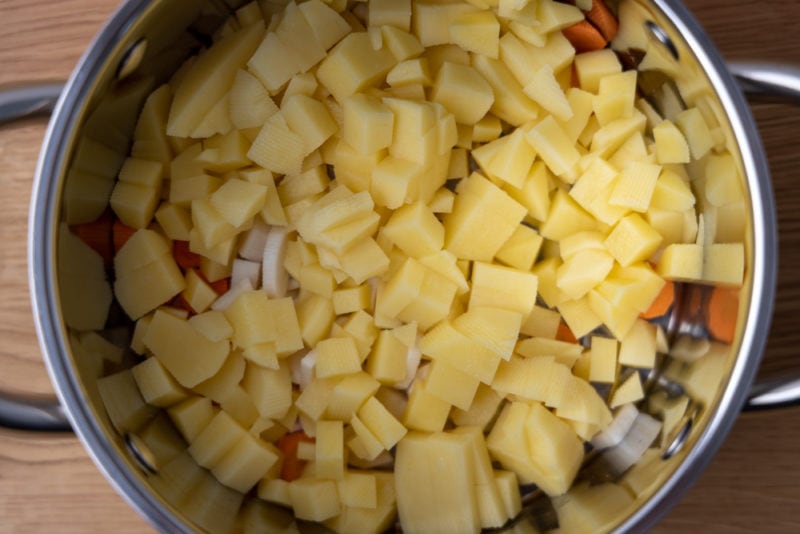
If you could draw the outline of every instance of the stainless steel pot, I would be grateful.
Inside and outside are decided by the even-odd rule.
[[[97,369],[83,365],[72,345],[56,268],[59,223],[63,220],[62,199],[71,181],[90,165],[93,174],[112,181],[127,150],[140,103],[157,81],[163,80],[187,57],[201,47],[236,2],[182,0],[166,1],[128,0],[102,29],[63,89],[56,86],[6,93],[0,103],[0,120],[53,110],[38,166],[31,207],[29,250],[30,280],[37,332],[60,403],[7,397],[0,399],[1,424],[23,428],[74,429],[109,482],[156,528],[163,531],[227,531],[234,527],[243,497],[219,485],[190,462],[167,471],[159,464],[157,451],[150,450],[135,430],[114,428],[98,398],[96,387]],[[762,408],[798,401],[798,382],[790,380],[750,388],[766,341],[774,294],[777,247],[774,207],[766,158],[736,77],[748,92],[800,99],[800,71],[768,65],[726,65],[699,25],[681,4],[665,0],[646,2],[627,0],[629,16],[621,24],[640,28],[652,47],[658,47],[674,68],[672,82],[689,81],[708,94],[721,113],[717,116],[729,150],[739,163],[747,198],[747,271],[736,337],[709,378],[718,388],[698,394],[690,385],[691,375],[666,362],[650,379],[650,391],[689,396],[692,400],[677,432],[664,447],[662,457],[648,474],[652,479],[632,506],[619,511],[614,527],[620,530],[644,530],[656,522],[700,474],[726,436],[743,405]],[[673,316],[672,332],[691,331],[694,326],[687,313]]]

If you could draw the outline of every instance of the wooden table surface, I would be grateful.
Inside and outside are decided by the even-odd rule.
[[[656,528],[656,532],[800,532],[800,407],[780,411],[743,414],[717,456],[696,484]],[[34,435],[0,429],[0,532],[147,532],[151,528],[116,494],[94,465],[76,438],[70,435]],[[44,393],[52,390],[42,363],[31,317],[26,274],[26,229],[31,180],[45,125],[40,119],[0,128],[0,323],[0,389]],[[65,79],[97,30],[116,7],[117,0],[0,0],[0,87],[21,82]],[[776,193],[781,242],[780,277],[775,316],[761,373],[766,376],[782,372],[800,373],[800,359],[794,350],[800,343],[800,328],[796,327],[800,309],[800,278],[796,271],[800,254],[800,154],[800,109],[762,103],[754,108],[770,161]],[[800,3],[795,0],[686,0],[727,59],[761,59],[800,64]]]

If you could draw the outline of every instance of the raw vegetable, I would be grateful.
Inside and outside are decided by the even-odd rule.
[[[653,368],[660,345],[655,321],[675,305],[676,283],[714,284],[708,328],[718,341],[732,341],[736,317],[714,311],[736,299],[746,269],[743,236],[715,224],[744,205],[739,172],[704,105],[663,117],[638,97],[636,70],[625,70],[607,44],[619,41],[617,19],[602,0],[569,4],[547,0],[487,6],[474,2],[324,2],[307,0],[267,14],[252,2],[221,28],[210,46],[149,97],[133,141],[159,143],[169,162],[130,157],[112,194],[115,292],[121,307],[136,324],[132,345],[143,358],[135,373],[104,381],[106,396],[116,381],[134,382],[153,404],[166,407],[189,445],[189,454],[227,486],[246,493],[257,486],[258,498],[340,531],[381,531],[399,514],[404,530],[430,532],[456,521],[463,532],[500,526],[520,511],[519,483],[534,484],[550,497],[569,492],[590,443],[622,473],[653,445],[662,423],[636,410],[643,393],[639,370]],[[148,411],[122,412],[114,399],[109,416],[130,431]],[[91,226],[77,232],[93,243]]]

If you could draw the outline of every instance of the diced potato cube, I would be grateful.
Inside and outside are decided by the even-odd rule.
[[[191,308],[197,313],[201,313],[207,310],[218,297],[214,289],[199,276],[196,271],[189,269],[185,278],[185,289],[181,294]]]
[[[376,379],[364,372],[358,372],[346,376],[337,382],[331,393],[325,415],[329,418],[344,421],[350,421],[367,399],[378,392],[380,384]]]
[[[319,0],[310,0],[299,5],[299,8],[315,36],[317,40],[324,49],[328,50],[351,31],[351,27],[344,18],[331,7]]]
[[[524,317],[531,311],[536,301],[538,282],[537,276],[531,273],[508,267],[480,262],[475,262],[472,274],[472,289],[469,301],[469,307],[484,306],[505,309],[517,312]]]
[[[361,368],[361,360],[353,338],[343,337],[341,338],[330,338],[319,341],[314,349],[317,355],[316,370],[316,376],[322,378],[333,377],[358,372]]]
[[[432,82],[426,58],[415,58],[405,60],[400,62],[388,72],[386,79],[387,83],[393,88],[414,86],[415,85],[430,86]]]
[[[588,301],[588,295],[576,300],[566,300],[561,302],[557,305],[558,311],[561,315],[564,322],[576,338],[581,338],[594,330],[604,322],[592,309]]]
[[[638,319],[624,338],[620,340],[618,360],[620,364],[640,368],[651,368],[655,365],[656,349],[656,327],[650,323],[642,319]]]
[[[676,211],[683,211],[692,208],[695,204],[695,199],[694,194],[686,180],[676,173],[666,169],[660,174],[651,198],[650,207],[658,209]]]
[[[390,449],[401,440],[402,437],[407,433],[407,429],[374,397],[370,397],[360,408],[357,415],[367,428],[378,440],[385,449]]]
[[[368,284],[363,284],[358,286],[350,288],[343,288],[334,290],[331,297],[335,314],[340,315],[351,313],[360,310],[366,310],[371,307],[372,297],[372,289]]]
[[[339,514],[341,509],[340,501],[335,481],[312,478],[299,478],[289,483],[289,497],[296,518],[312,521],[323,521]]]
[[[587,52],[576,55],[574,63],[578,80],[582,89],[589,92],[597,93],[601,79],[609,75],[621,72],[622,67],[614,51],[610,49],[603,49],[595,51]]]
[[[523,206],[480,174],[474,173],[459,184],[453,211],[444,218],[445,233],[445,248],[459,258],[486,261],[490,261],[505,241],[509,238],[521,221],[527,211]]]
[[[116,183],[110,197],[110,204],[115,213],[125,225],[135,228],[144,228],[148,226],[154,215],[160,196],[160,190],[155,187],[151,187],[137,183],[120,181]]]
[[[638,372],[633,372],[629,377],[616,388],[612,394],[609,405],[612,409],[625,404],[636,402],[644,398],[644,394],[640,377]]]
[[[525,93],[539,105],[554,116],[560,121],[567,121],[573,116],[573,112],[565,94],[555,77],[552,67],[547,64],[532,74],[529,82],[523,89]]]
[[[174,88],[174,96],[170,109],[167,125],[167,134],[176,137],[188,137],[206,114],[228,91],[236,73],[252,55],[261,42],[264,35],[264,27],[257,24],[242,29],[220,40],[201,54],[184,72],[177,87]]]
[[[420,341],[419,347],[424,354],[434,360],[442,360],[485,383],[490,383],[501,359],[495,352],[457,330],[447,321],[442,321],[426,333]]]
[[[625,266],[650,258],[662,242],[662,237],[640,216],[634,213],[623,217],[613,229],[604,242],[609,252],[620,265]]]
[[[388,269],[389,263],[389,259],[373,238],[367,238],[362,240],[350,248],[340,259],[342,265],[342,269],[355,283],[360,284],[370,278],[383,274]]]
[[[653,135],[655,140],[657,160],[659,164],[682,163],[688,163],[690,159],[689,145],[680,130],[670,120],[664,120],[660,124],[653,128]]]
[[[304,156],[319,148],[328,138],[338,131],[338,125],[324,104],[315,98],[302,94],[296,94],[282,100],[281,113],[291,131],[297,134],[303,139],[304,147]]]
[[[316,427],[315,456],[315,476],[327,479],[342,479],[344,475],[344,436],[343,425],[341,421],[318,421]]]
[[[606,75],[599,80],[598,93],[593,100],[593,107],[596,117],[602,127],[615,120],[631,117],[633,113],[637,87],[637,70],[627,70],[620,72]]]
[[[447,402],[427,391],[427,385],[422,379],[416,378],[412,385],[407,406],[402,418],[403,424],[409,429],[428,432],[435,432],[443,430],[447,421],[448,415],[451,411],[451,405]]]
[[[675,118],[675,122],[685,137],[690,149],[693,158],[698,160],[704,157],[714,145],[713,139],[709,127],[698,108],[690,108],[678,114]]]
[[[527,131],[526,136],[527,140],[534,148],[538,154],[552,172],[570,183],[574,182],[576,177],[570,177],[580,158],[579,153],[572,142],[553,116],[549,116]]]
[[[242,180],[230,179],[212,194],[209,200],[211,204],[227,223],[235,227],[239,227],[250,220],[263,208],[266,201],[267,187]]]
[[[697,281],[702,279],[704,267],[703,249],[700,245],[694,244],[671,244],[665,248],[660,257],[657,266],[657,273],[668,280],[683,281]]]
[[[445,229],[427,206],[420,201],[412,204],[401,207],[392,213],[382,230],[385,235],[408,256],[418,258],[436,253],[443,248]]]
[[[406,374],[406,358],[408,347],[390,330],[382,330],[379,334],[368,359],[366,369],[376,379],[382,383],[391,384],[397,383],[403,380]]]
[[[457,122],[463,124],[475,124],[488,112],[494,100],[492,88],[479,72],[470,66],[456,64],[451,62],[445,62],[438,71],[429,98],[434,102],[438,102],[454,115]]]
[[[743,243],[719,243],[706,246],[703,267],[703,279],[708,282],[716,285],[739,286],[743,283],[745,270],[745,251]]]
[[[476,494],[474,490],[475,476],[468,436],[449,433],[424,434],[415,432],[410,434],[398,445],[395,464],[395,479],[400,520],[410,532],[446,531],[451,529],[458,532],[479,532],[481,527]]]
[[[453,408],[450,415],[454,423],[458,426],[471,426],[485,428],[494,417],[503,399],[493,388],[484,384],[479,384],[471,405],[467,410],[462,410],[458,408]]]
[[[705,186],[704,190],[705,196],[713,206],[724,206],[731,203],[741,201],[743,197],[741,180],[738,165],[732,155],[726,152],[720,155],[710,155],[705,166]]]
[[[540,227],[540,233],[543,238],[558,241],[577,232],[597,229],[597,221],[576,202],[563,189],[558,189],[552,199],[548,216]]]
[[[439,360],[432,363],[426,383],[426,391],[431,394],[463,410],[468,409],[472,402],[479,383],[478,379],[465,373],[443,361]]]
[[[344,122],[342,132],[343,140],[362,154],[369,154],[390,146],[392,141],[392,134],[394,122],[394,114],[379,100],[359,92],[343,102]]]
[[[337,481],[337,488],[343,506],[362,508],[375,509],[378,505],[376,476],[372,473],[349,470],[344,473],[344,477]]]
[[[229,342],[225,340],[214,342],[205,337],[187,322],[162,311],[156,311],[142,341],[153,353],[178,382],[187,387],[192,387],[214,375],[223,364],[229,353]]]
[[[186,441],[192,443],[204,428],[207,426],[214,416],[214,412],[211,399],[207,397],[196,396],[192,396],[170,407],[167,411],[170,418]]]
[[[189,232],[192,227],[191,214],[185,209],[169,202],[162,202],[160,206],[155,210],[154,216],[156,221],[169,239],[188,241],[189,237]]]
[[[361,420],[356,414],[349,422],[354,431],[356,436],[348,442],[348,446],[353,453],[360,458],[370,461],[378,457],[379,454],[385,450],[381,442]]]
[[[558,268],[556,286],[565,294],[574,300],[582,297],[590,290],[604,280],[613,267],[614,259],[607,251],[587,249],[578,252],[567,260]]]
[[[280,453],[275,446],[249,434],[245,434],[213,467],[212,472],[217,479],[225,485],[243,493],[247,492],[257,484],[278,461],[280,457]]]
[[[360,32],[347,35],[334,47],[322,61],[317,69],[317,77],[321,84],[341,103],[348,97],[375,83],[385,75],[395,64],[395,60],[389,51],[384,48],[376,50],[371,46],[370,38],[367,33]]]
[[[511,133],[477,149],[473,150],[472,154],[482,168],[488,175],[499,179],[516,188],[522,188],[529,176],[536,156],[536,152],[526,139],[525,133],[520,129],[516,129]],[[493,146],[498,146],[497,150],[485,162],[479,159],[479,150],[489,149]]]
[[[413,18],[413,31],[423,46],[428,47],[450,43],[449,27],[465,14],[477,11],[477,8],[467,3],[439,4],[435,2],[420,1],[414,3],[412,8]]]
[[[570,427],[538,403],[530,404],[519,402],[512,402],[505,407],[487,439],[487,446],[495,458],[506,468],[516,473],[521,483],[534,482],[549,495],[559,495],[566,492],[574,479],[583,457],[583,445]]]
[[[661,171],[661,166],[648,163],[632,162],[622,170],[612,192],[609,202],[613,205],[628,208],[634,211],[645,212],[649,207],[656,184]]]
[[[247,431],[243,428],[226,412],[221,409],[191,443],[188,449],[189,453],[199,465],[211,469],[231,450],[236,443],[247,435]]]
[[[159,362],[157,358],[149,358],[131,368],[132,373],[144,400],[150,405],[162,407],[168,407],[186,398],[187,392],[177,384],[174,379]]]
[[[454,19],[449,27],[450,41],[465,50],[496,59],[499,54],[499,43],[500,25],[494,14],[490,11],[481,11],[464,13]]]
[[[256,365],[248,364],[242,382],[242,386],[251,398],[260,416],[264,418],[279,419],[287,414],[293,402],[291,376],[288,365],[283,364],[276,369],[269,369]]]
[[[265,169],[278,174],[299,174],[302,170],[302,164],[304,157],[308,154],[304,139],[297,133],[292,131],[289,127],[286,120],[281,113],[275,113],[267,119],[248,152],[247,157]]]
[[[264,86],[257,78],[247,71],[242,69],[237,72],[230,90],[229,105],[229,110],[231,122],[238,130],[259,127],[273,114],[279,110]]]
[[[593,336],[591,342],[589,381],[593,382],[614,383],[616,379],[618,342],[613,339],[603,337]]]

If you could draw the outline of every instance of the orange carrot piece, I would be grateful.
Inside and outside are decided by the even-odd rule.
[[[200,267],[201,256],[190,251],[188,241],[175,240],[173,243],[173,255],[178,265],[183,269],[191,269]]]
[[[569,327],[563,321],[559,323],[556,334],[556,339],[560,341],[571,343],[578,343],[577,339]]]
[[[603,49],[607,45],[607,41],[598,29],[585,19],[562,30],[563,34],[575,49],[576,53],[583,53]]]
[[[225,294],[230,288],[230,278],[228,277],[213,282],[209,282],[209,286],[219,295]]]
[[[103,258],[105,266],[109,267],[113,265],[114,250],[112,236],[113,216],[110,211],[106,211],[96,220],[91,222],[71,226],[69,230],[95,251]]]
[[[618,31],[618,21],[610,9],[603,0],[593,0],[592,8],[586,15],[587,19],[598,29],[600,34],[608,41],[612,41]]]
[[[118,252],[127,241],[137,230],[126,225],[118,219],[116,219],[113,224],[113,241],[115,253]]]
[[[667,280],[661,291],[653,301],[648,309],[639,316],[645,319],[654,319],[665,315],[673,305],[675,298],[675,289],[674,282]]]
[[[283,452],[283,461],[280,478],[290,482],[300,477],[307,462],[298,458],[297,453],[298,446],[300,442],[314,442],[314,438],[307,436],[303,431],[297,431],[286,434],[279,439],[276,443],[277,448]]]
[[[739,301],[739,289],[719,287],[712,288],[708,304],[706,322],[707,327],[711,336],[719,341],[729,344],[733,343],[737,324]]]

